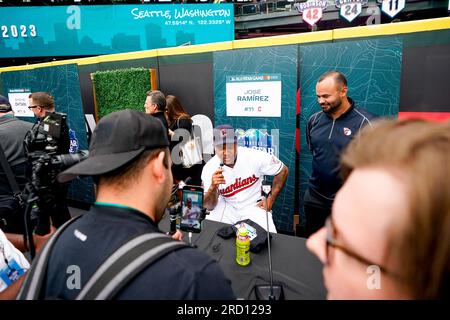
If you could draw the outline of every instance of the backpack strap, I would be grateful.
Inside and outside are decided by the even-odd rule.
[[[47,272],[47,268],[50,255],[55,243],[63,231],[71,224],[83,215],[78,215],[80,216],[75,217],[68,221],[58,228],[56,232],[50,237],[44,245],[42,249],[35,258],[30,268],[27,272],[25,276],[26,277],[17,296],[16,300],[34,300],[42,298],[42,286],[46,278]]]
[[[138,274],[147,267],[162,257],[171,252],[178,249],[187,247],[187,243],[180,241],[176,241],[166,235],[158,233],[147,233],[134,237],[128,241],[113,253],[97,270],[90,278],[76,298],[76,300],[106,300],[114,298],[116,294]]]

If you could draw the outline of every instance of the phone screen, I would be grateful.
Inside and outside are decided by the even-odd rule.
[[[200,232],[201,230],[201,223],[200,219],[201,215],[201,210],[203,206],[203,190],[202,188],[186,186],[183,190],[182,197],[182,210],[180,228],[185,231]]]

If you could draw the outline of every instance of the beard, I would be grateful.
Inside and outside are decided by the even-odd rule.
[[[322,109],[323,112],[328,114],[332,114],[339,110],[342,104],[342,100],[338,100],[333,103],[329,103],[323,104],[320,105]]]
[[[170,179],[168,178],[167,178],[162,187],[162,191],[159,197],[158,205],[157,205],[155,214],[157,222],[156,220],[155,222],[157,223],[164,217],[167,205],[169,203],[171,196],[172,193],[173,179],[169,168]]]
[[[232,153],[224,155],[223,162],[224,164],[228,166],[233,167],[236,161],[237,157],[238,156],[234,153]]]

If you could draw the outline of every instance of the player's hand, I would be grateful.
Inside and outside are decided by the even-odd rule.
[[[258,202],[256,206],[264,210],[271,211],[272,209],[272,200],[270,196],[269,197],[267,200],[267,209],[266,207],[266,203],[265,199],[262,199],[262,200]]]
[[[217,188],[220,184],[226,184],[225,179],[222,172],[223,172],[223,169],[220,168],[214,172],[212,176],[212,179],[211,184],[213,188]]]

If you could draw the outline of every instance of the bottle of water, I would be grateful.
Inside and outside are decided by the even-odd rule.
[[[244,227],[240,227],[238,230],[236,240],[236,261],[238,265],[243,266],[247,266],[250,262],[250,239],[248,235],[248,230]]]

